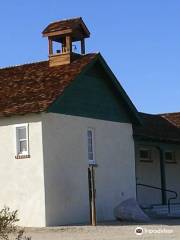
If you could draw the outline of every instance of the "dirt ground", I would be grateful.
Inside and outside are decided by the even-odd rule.
[[[126,240],[141,239],[170,240],[168,239],[176,240],[180,240],[180,220],[159,220],[146,224],[137,224],[117,222],[110,223],[100,224],[96,227],[88,226],[65,226],[61,227],[41,228],[25,228],[26,234],[24,235],[31,237],[32,240]],[[137,235],[136,230],[137,226],[138,227],[142,228],[138,231],[140,235]]]

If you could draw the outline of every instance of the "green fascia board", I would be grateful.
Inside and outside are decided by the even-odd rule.
[[[135,146],[140,145],[142,145],[152,147],[159,147],[163,149],[173,148],[171,149],[175,148],[175,149],[180,147],[180,142],[177,142],[169,140],[165,141],[156,139],[152,140],[153,139],[146,139],[139,137],[134,137],[135,142]]]
[[[98,59],[104,68],[104,69],[109,76],[112,81],[112,82],[126,103],[129,109],[134,120],[135,120],[134,123],[142,125],[142,121],[140,116],[136,108],[125,91],[110,68],[100,53],[98,55]]]
[[[92,68],[97,62],[100,63],[103,68],[111,81],[112,81],[112,83],[118,91],[120,95],[126,104],[128,109],[127,109],[130,114],[131,119],[132,117],[132,122],[136,124],[141,124],[142,126],[142,122],[141,119],[137,110],[124,90],[115,76],[99,52],[94,59],[87,65],[82,70],[80,74],[76,77],[75,78],[71,84],[65,89],[63,94],[60,96],[48,107],[47,112],[52,112],[53,109],[56,104],[61,102],[61,100],[63,97],[67,89],[71,87],[72,83],[79,79],[83,77],[88,70]]]

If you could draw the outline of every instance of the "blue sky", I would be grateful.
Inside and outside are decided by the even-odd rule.
[[[1,28],[0,51],[1,55],[0,62],[0,67],[47,59],[47,40],[41,37],[41,32],[46,25],[50,22],[61,19],[82,16],[88,27],[91,33],[91,38],[87,40],[87,52],[98,52],[100,51],[128,94],[138,110],[151,113],[168,112],[180,111],[180,0],[94,0],[88,1],[78,0],[74,1],[54,0],[33,0],[29,1],[19,0],[2,0],[0,4],[0,24]]]

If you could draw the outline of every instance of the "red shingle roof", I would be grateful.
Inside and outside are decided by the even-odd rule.
[[[179,128],[180,128],[180,112],[175,112],[177,113],[168,113],[162,114],[160,115],[166,119]]]
[[[180,113],[176,114],[171,114],[155,115],[143,113],[139,113],[142,120],[142,126],[134,126],[134,135],[142,137],[146,139],[157,140],[164,141],[168,141],[179,142],[180,144],[180,132],[179,125],[180,117]]]
[[[19,66],[0,69],[0,117],[3,116],[20,115],[30,113],[35,113],[45,111],[48,107],[58,96],[62,94],[64,90],[84,68],[87,65],[95,58],[97,54],[88,54],[83,56],[82,56],[70,64],[54,67],[49,67],[49,62],[45,61],[37,63],[28,64]]]
[[[71,29],[75,29],[79,27],[80,25],[82,29],[83,29],[85,34],[86,34],[86,37],[89,37],[90,34],[88,29],[81,17],[77,18],[62,20],[55,22],[54,22],[50,24],[44,29],[42,33],[44,34],[51,33],[53,32],[66,30]]]

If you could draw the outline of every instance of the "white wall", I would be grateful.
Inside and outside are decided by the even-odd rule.
[[[140,145],[136,147],[136,172],[137,182],[140,183],[154,186],[159,187],[161,187],[161,179],[160,160],[160,156],[159,151],[157,148],[153,147],[149,147],[150,150],[151,148],[152,158],[153,162],[141,162],[139,158],[139,149],[145,146],[141,145]],[[179,203],[180,201],[180,188],[179,184],[180,162],[180,150],[179,146],[171,145],[168,146],[164,145],[164,151],[174,150],[176,155],[176,163],[165,163],[166,189],[173,190],[177,192],[178,193],[178,197],[177,199],[172,201],[172,203]],[[145,207],[154,204],[161,204],[162,202],[161,191],[144,187],[137,187],[137,197],[138,201],[141,205]],[[167,198],[175,195],[167,193]]]
[[[136,177],[137,183],[145,184],[157,187],[161,187],[161,180],[160,163],[159,150],[154,147],[145,147],[150,149],[151,151],[152,162],[144,162],[140,161],[139,156],[139,150],[144,147],[143,145],[141,146],[137,146],[136,149]],[[161,204],[162,201],[161,192],[160,190],[157,190],[140,186],[138,186],[137,189],[137,198],[140,205],[146,207],[151,205],[152,204]]]
[[[2,118],[0,120],[0,193],[0,209],[5,205],[10,207],[13,210],[19,210],[19,217],[21,221],[17,224],[25,226],[44,226],[45,224],[44,190],[43,166],[42,143],[42,135],[41,114],[34,114],[25,116]],[[29,141],[30,153],[31,157],[26,159],[15,159],[15,140],[16,142],[14,125],[20,123],[29,123],[29,135],[30,143]]]
[[[65,115],[49,113],[43,115],[43,136],[44,158],[45,191],[46,213],[46,225],[56,225],[80,223],[84,223],[89,221],[88,177],[87,144],[86,132],[88,127],[95,128],[95,149],[97,162],[98,166],[96,170],[96,176],[97,214],[98,220],[113,220],[113,208],[122,201],[130,197],[136,197],[135,184],[135,168],[134,143],[132,135],[132,129],[131,124],[113,122]]]
[[[176,200],[172,200],[171,203],[180,203],[180,183],[179,185],[180,179],[180,146],[176,148],[175,149],[176,162],[175,164],[171,163],[166,163],[166,169],[165,167],[166,173],[166,185],[168,189],[176,191],[178,195],[178,198]],[[169,193],[167,195],[168,197],[172,197],[173,195]],[[169,150],[168,147],[167,149]],[[171,151],[171,148],[170,149]]]
[[[132,136],[132,129],[131,124],[120,123],[56,114],[33,114],[24,116],[3,118],[0,119],[0,187],[1,191],[0,200],[0,209],[5,205],[14,210],[19,209],[20,226],[39,227],[54,225],[80,223],[85,223],[89,221],[88,173],[87,148],[87,128],[91,127],[95,129],[95,145],[96,157],[98,166],[96,170],[97,210],[98,220],[113,220],[113,208],[122,201],[130,197],[135,197],[135,175],[134,144]],[[29,139],[30,153],[31,157],[26,159],[15,159],[15,125],[20,123],[29,123]]]

